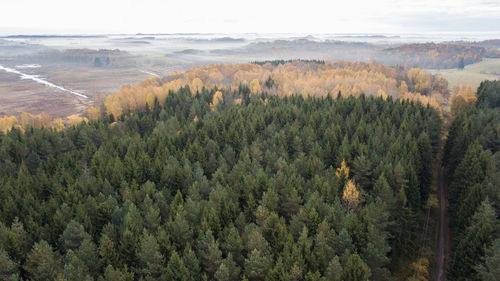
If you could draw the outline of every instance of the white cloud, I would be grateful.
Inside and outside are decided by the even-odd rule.
[[[240,1],[228,0],[197,1],[189,0],[85,0],[74,1],[66,0],[2,0],[0,12],[0,33],[7,33],[15,29],[40,33],[46,32],[71,33],[127,33],[222,32],[226,33],[247,32],[337,33],[342,32],[391,32],[449,30],[456,26],[455,31],[473,31],[477,29],[495,31],[500,30],[500,2],[492,0],[419,0],[385,0],[381,1],[365,0],[332,1],[318,0],[299,1],[267,0]],[[461,19],[466,19],[468,25],[461,24]],[[437,14],[441,18],[432,21]]]

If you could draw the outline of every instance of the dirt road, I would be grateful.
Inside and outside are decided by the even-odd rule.
[[[446,281],[446,269],[448,260],[450,240],[449,232],[447,211],[448,209],[447,192],[447,188],[445,180],[445,168],[441,166],[439,173],[439,188],[440,204],[439,227],[439,232],[437,249],[436,258],[436,272],[435,281]]]

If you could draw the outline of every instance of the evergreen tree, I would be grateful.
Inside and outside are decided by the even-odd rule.
[[[495,281],[499,279],[500,273],[500,239],[497,239],[492,242],[490,247],[486,249],[484,259],[480,264],[475,267],[477,274],[477,279],[484,281]]]
[[[488,200],[485,200],[474,215],[472,219],[471,223],[458,243],[450,261],[450,264],[447,277],[453,280],[466,280],[473,277],[476,273],[474,267],[480,258],[484,253],[484,248],[490,244],[495,225],[496,225],[496,215],[494,210]]]
[[[159,252],[159,246],[155,237],[145,231],[140,241],[140,246],[139,251],[137,254],[140,266],[140,270],[139,271],[144,277],[153,279],[154,280],[158,279],[163,273],[164,263],[164,259],[163,255]],[[176,253],[175,255],[176,259],[180,259]],[[177,260],[174,262],[178,262]]]
[[[426,132],[420,134],[417,140],[419,154],[421,162],[421,168],[419,169],[418,180],[419,178],[420,188],[421,202],[426,202],[429,196],[430,188],[432,178],[432,146],[430,142],[430,138]]]
[[[54,252],[52,248],[46,241],[42,240],[41,242],[35,243],[32,249],[27,258],[24,268],[27,272],[30,279],[37,281],[54,280],[59,273],[61,273],[61,269],[59,257]]]
[[[192,250],[190,245],[188,244],[184,250],[184,253],[182,258],[184,265],[188,268],[190,275],[190,281],[200,280],[201,274],[201,270],[199,262],[197,257],[194,251]]]
[[[342,280],[349,281],[367,281],[370,276],[370,270],[367,265],[363,262],[358,254],[354,253],[349,257],[345,266],[343,269]]]
[[[184,264],[182,260],[179,256],[175,250],[173,250],[170,259],[166,268],[165,276],[166,280],[173,280],[186,281],[191,280],[191,277],[188,269]]]
[[[82,242],[86,239],[90,239],[90,234],[86,233],[83,226],[75,220],[71,220],[62,234],[60,238],[63,246],[66,251],[71,250],[75,250],[79,248]]]
[[[339,258],[338,256],[335,256],[329,263],[328,267],[325,274],[326,280],[331,281],[338,281],[342,280],[343,276],[343,269],[340,263]]]
[[[214,277],[213,276],[219,267],[220,263],[222,259],[222,253],[219,248],[219,244],[215,240],[210,229],[198,240],[198,257],[199,257],[204,270],[210,277]]]
[[[264,280],[268,273],[272,267],[272,261],[270,257],[262,254],[259,250],[255,249],[249,254],[248,259],[245,259],[245,273],[249,281],[253,281]]]
[[[106,268],[109,266],[114,266],[118,265],[118,257],[115,248],[114,242],[105,234],[103,234],[99,242],[99,247],[98,251],[99,257],[99,262],[100,266]]]
[[[0,281],[18,280],[19,278],[19,265],[13,261],[12,260],[4,250],[0,248]]]
[[[66,255],[65,260],[63,272],[64,274],[64,278],[69,281],[74,281],[83,280],[88,281],[94,279],[90,275],[89,269],[86,265],[83,260],[82,260],[71,250],[69,250]]]

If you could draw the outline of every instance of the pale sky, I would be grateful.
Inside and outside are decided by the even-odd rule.
[[[0,0],[0,34],[39,34],[116,33],[304,33],[393,33],[416,32],[450,32],[500,31],[500,0],[330,0],[304,0],[300,1],[290,0],[251,0],[247,1],[229,0],[208,0],[202,1],[182,0]]]

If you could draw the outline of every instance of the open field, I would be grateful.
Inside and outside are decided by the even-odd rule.
[[[475,89],[479,86],[480,82],[484,80],[500,80],[500,59],[485,59],[478,63],[473,64],[465,66],[463,70],[456,69],[434,70],[429,70],[434,74],[441,73],[448,81],[450,89],[462,85],[471,85],[472,88]]]

